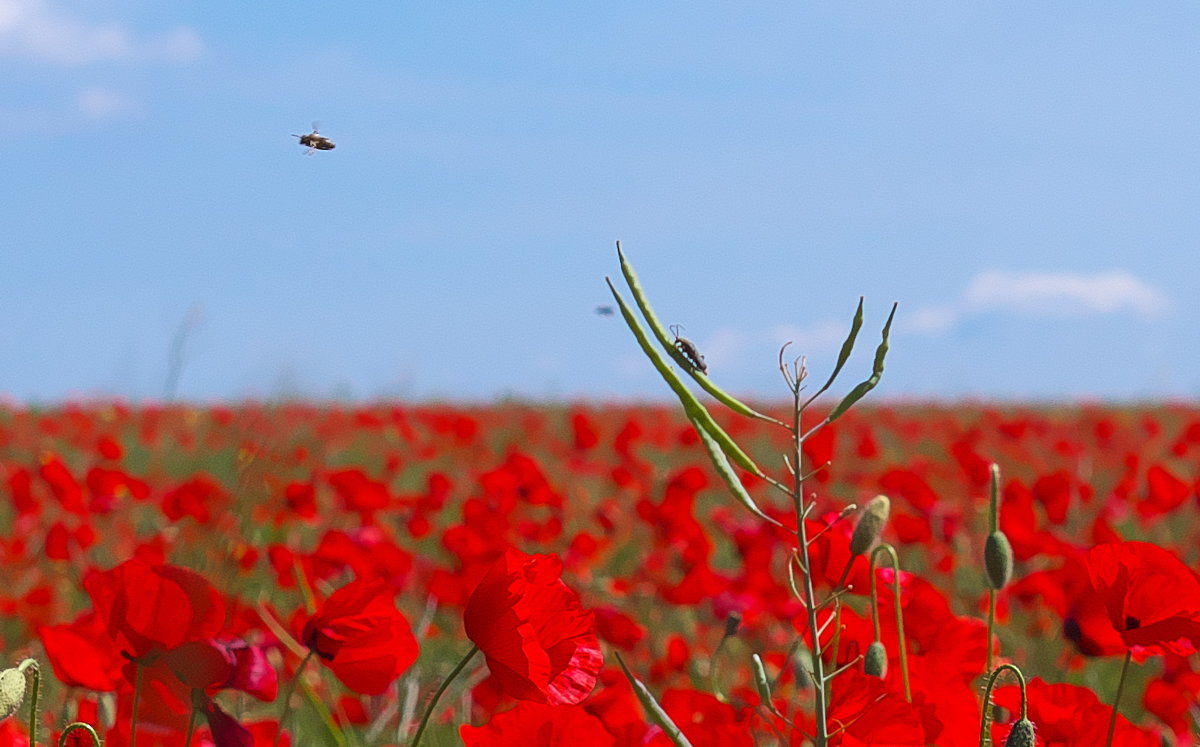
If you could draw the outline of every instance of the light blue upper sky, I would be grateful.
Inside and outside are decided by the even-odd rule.
[[[172,339],[185,328],[179,396],[202,400],[297,394],[322,397],[614,397],[667,395],[619,320],[593,311],[610,302],[602,277],[618,272],[613,241],[621,239],[665,321],[681,323],[708,358],[713,378],[734,391],[770,397],[785,393],[775,368],[777,346],[790,339],[818,376],[827,371],[860,294],[867,296],[866,344],[845,384],[862,375],[891,301],[901,302],[882,396],[1131,397],[1200,395],[1200,322],[1191,304],[1200,274],[1200,5],[1193,3],[717,3],[481,3],[0,0],[0,212],[0,395],[27,402],[104,394],[139,399],[164,396]],[[315,120],[338,147],[307,158],[293,137]]]

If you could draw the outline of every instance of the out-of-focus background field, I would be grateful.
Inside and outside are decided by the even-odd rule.
[[[290,404],[217,407],[98,405],[0,409],[0,552],[5,581],[0,590],[0,657],[40,656],[37,626],[71,621],[89,607],[80,579],[132,556],[194,568],[236,601],[240,627],[272,650],[272,662],[296,666],[261,618],[302,622],[305,584],[320,598],[353,577],[382,577],[395,584],[402,609],[422,640],[421,658],[390,694],[372,700],[344,692],[332,677],[310,676],[335,712],[365,744],[395,722],[410,687],[428,693],[467,647],[460,617],[466,596],[506,545],[560,554],[570,584],[597,613],[602,640],[619,650],[656,690],[706,682],[708,661],[730,612],[742,615],[743,629],[721,652],[728,689],[749,688],[747,660],[753,650],[777,665],[797,631],[790,622],[797,612],[783,565],[787,535],[770,530],[733,501],[717,479],[689,423],[672,407],[552,407],[514,403],[485,407],[383,405],[343,408]],[[884,538],[898,547],[902,565],[942,591],[954,615],[981,617],[986,607],[981,562],[989,461],[1001,464],[1004,504],[1001,523],[1016,549],[1016,584],[1001,594],[1002,650],[1033,676],[1085,683],[1104,698],[1113,695],[1117,660],[1087,665],[1063,637],[1061,614],[1055,611],[1053,572],[1092,544],[1116,537],[1149,539],[1173,550],[1193,568],[1198,565],[1200,408],[1170,405],[1025,407],[908,404],[859,407],[805,444],[807,466],[833,462],[809,482],[824,514],[886,492],[894,509]],[[722,418],[728,430],[769,470],[781,475],[788,434],[757,422]],[[45,712],[56,715],[110,697],[49,685]],[[749,475],[745,480],[762,507],[784,518],[792,509]],[[1155,660],[1135,669],[1134,694],[1161,675],[1162,664]],[[476,689],[474,705],[460,715],[479,720],[498,705]],[[244,698],[235,702],[248,722],[278,712]],[[1133,697],[1126,696],[1126,712],[1154,723]],[[850,608],[864,615],[863,598],[851,598]]]

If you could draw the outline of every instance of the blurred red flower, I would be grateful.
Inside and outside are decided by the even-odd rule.
[[[92,571],[83,581],[98,616],[120,653],[131,660],[142,660],[175,648],[185,642],[214,637],[224,624],[226,616],[224,598],[207,580],[190,570],[170,565],[150,565],[135,558],[104,572]]]
[[[1183,564],[1172,552],[1147,542],[1129,541],[1095,546],[1088,552],[1085,561],[1090,583],[1065,623],[1065,635],[1078,645],[1082,653],[1089,655],[1122,654],[1129,650],[1137,655],[1160,655],[1167,651],[1186,657],[1200,649],[1200,576]]]
[[[613,736],[606,730],[602,721],[581,707],[555,706],[524,701],[512,709],[495,715],[483,726],[461,725],[459,733],[465,747],[523,747],[527,745],[542,747],[612,747],[617,744]]]
[[[562,561],[554,555],[529,555],[510,548],[488,572],[471,595],[464,613],[465,633],[485,655],[490,672],[508,695],[520,699],[555,705],[579,703],[592,691],[603,662],[592,613],[583,609],[577,595],[561,581]]]
[[[407,619],[396,609],[393,586],[380,580],[356,580],[334,592],[306,623],[302,633],[302,641],[333,673],[345,686],[357,693],[367,695],[380,694],[416,660],[418,648]]]

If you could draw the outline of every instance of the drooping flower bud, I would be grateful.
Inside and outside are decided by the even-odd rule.
[[[985,545],[984,560],[989,583],[994,590],[1000,590],[1011,580],[1013,568],[1013,552],[1010,542],[1002,530],[997,529],[988,535]]]
[[[1034,747],[1035,743],[1035,731],[1034,724],[1027,718],[1022,718],[1015,723],[1008,736],[1003,747]]]
[[[852,556],[864,555],[877,542],[887,521],[890,511],[890,499],[885,495],[879,495],[869,501],[855,528],[851,538],[850,549]]]
[[[0,672],[0,720],[7,718],[17,712],[23,701],[26,690],[26,678],[24,673],[16,668],[9,668]]]
[[[876,640],[868,646],[865,654],[863,664],[863,670],[865,674],[880,678],[886,677],[888,658],[886,649],[882,641]]]

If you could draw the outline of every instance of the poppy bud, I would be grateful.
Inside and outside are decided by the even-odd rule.
[[[864,673],[868,675],[880,678],[886,677],[888,658],[886,649],[882,641],[876,640],[869,645],[864,656],[863,669]]]
[[[879,495],[869,501],[855,528],[851,538],[850,547],[851,555],[856,556],[864,554],[877,542],[887,521],[890,511],[890,499],[884,495]]]
[[[23,672],[15,668],[9,668],[0,673],[0,721],[14,714],[20,707],[24,699],[26,688],[26,678]]]
[[[1013,567],[1013,552],[1010,542],[1002,530],[996,530],[989,534],[986,541],[984,554],[986,571],[991,587],[996,590],[1002,589],[1011,579]]]
[[[729,614],[725,620],[724,637],[727,638],[735,636],[739,630],[742,620],[742,615],[735,611]]]
[[[1035,732],[1034,725],[1028,718],[1023,718],[1015,723],[1004,743],[1004,747],[1034,747],[1035,743]]]

